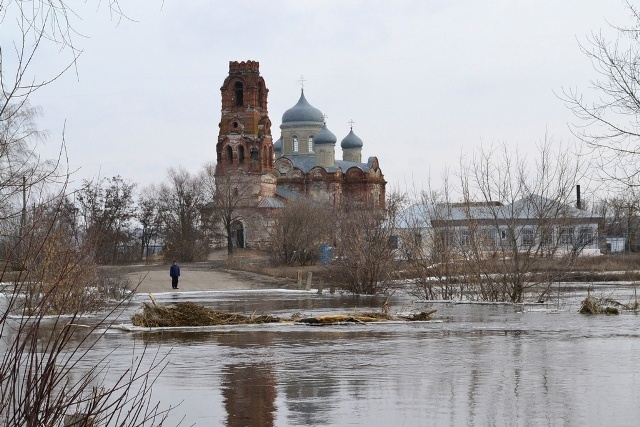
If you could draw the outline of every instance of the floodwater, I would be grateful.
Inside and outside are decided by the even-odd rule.
[[[147,344],[150,350],[168,354],[168,364],[156,382],[153,396],[165,406],[176,405],[166,425],[233,426],[632,426],[640,425],[640,316],[628,313],[617,316],[586,316],[576,313],[587,288],[577,285],[545,305],[418,303],[399,293],[391,299],[391,312],[431,307],[438,310],[433,322],[362,324],[323,326],[277,324],[147,332],[108,331],[92,356],[97,359],[111,352],[109,359],[113,372],[131,363],[131,347]],[[250,313],[289,316],[294,313],[314,315],[380,308],[384,299],[287,291],[169,293],[156,295],[160,303],[189,300],[218,309]],[[599,293],[627,302],[633,297],[633,288],[599,286]],[[140,294],[119,320],[124,324],[146,297]]]

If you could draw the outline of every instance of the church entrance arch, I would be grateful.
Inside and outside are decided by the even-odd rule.
[[[244,225],[241,221],[234,221],[231,226],[231,234],[232,238],[233,246],[237,248],[246,248],[246,231]]]

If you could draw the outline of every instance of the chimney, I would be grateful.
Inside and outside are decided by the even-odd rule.
[[[581,200],[580,189],[580,185],[576,185],[576,207],[577,209],[581,209]]]

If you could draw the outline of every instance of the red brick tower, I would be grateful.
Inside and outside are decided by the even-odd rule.
[[[216,148],[217,157],[216,176],[228,175],[237,172],[248,174],[260,174],[273,171],[273,144],[271,134],[271,122],[268,117],[267,102],[268,90],[263,79],[259,73],[259,63],[255,61],[237,62],[232,60],[229,64],[229,74],[221,87],[222,103],[221,120],[219,124],[220,131]]]

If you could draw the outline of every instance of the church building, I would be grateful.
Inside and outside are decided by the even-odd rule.
[[[243,211],[242,218],[233,228],[234,245],[240,247],[269,245],[269,219],[290,200],[307,197],[320,203],[326,203],[338,208],[345,203],[359,203],[374,209],[384,208],[386,182],[375,156],[362,161],[363,141],[351,130],[341,141],[342,159],[336,159],[337,138],[328,128],[322,112],[308,103],[303,88],[297,103],[283,114],[280,126],[280,137],[273,143],[272,129],[267,107],[268,88],[259,72],[259,63],[255,61],[237,62],[229,62],[229,74],[221,87],[222,105],[220,128],[216,150],[217,161],[215,175],[218,194],[223,195],[222,184],[227,192],[232,187],[230,197],[237,196],[238,208]]]

